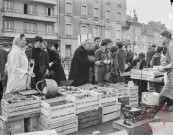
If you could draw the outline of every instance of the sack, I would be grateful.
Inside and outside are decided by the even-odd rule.
[[[111,73],[109,72],[107,72],[104,77],[104,81],[109,82],[111,81]]]

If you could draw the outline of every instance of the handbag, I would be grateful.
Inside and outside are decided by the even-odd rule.
[[[106,82],[110,82],[111,80],[111,74],[110,69],[110,65],[106,65],[109,67],[107,67],[108,69],[105,75],[104,74],[104,79],[102,79]]]
[[[109,72],[107,72],[104,77],[104,81],[109,82],[110,82],[111,78],[111,73]]]

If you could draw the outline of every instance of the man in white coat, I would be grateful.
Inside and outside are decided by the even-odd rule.
[[[9,54],[7,60],[7,65],[6,63],[7,69],[8,77],[6,93],[9,93],[23,90],[27,88],[27,80],[28,76],[33,77],[35,76],[35,74],[31,72],[28,71],[29,67],[29,63],[26,55],[24,51],[24,48],[26,44],[26,39],[24,34],[20,34],[15,37],[13,41],[12,49]]]

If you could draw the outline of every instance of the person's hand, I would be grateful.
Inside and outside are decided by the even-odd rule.
[[[88,59],[91,61],[95,61],[95,58],[92,56],[88,56]]]
[[[55,63],[51,62],[49,63],[49,67],[50,67]]]
[[[95,63],[96,65],[100,65],[101,63],[101,61],[96,61]]]
[[[36,63],[32,60],[29,62],[31,67]]]
[[[35,74],[31,72],[27,72],[27,75],[31,77],[35,77]]]
[[[159,72],[165,72],[165,68],[161,66],[159,68]]]

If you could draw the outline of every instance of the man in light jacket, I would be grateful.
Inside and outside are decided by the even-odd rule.
[[[13,41],[12,49],[9,54],[7,60],[7,67],[8,77],[6,93],[9,93],[23,90],[27,88],[27,78],[28,76],[33,77],[35,76],[35,74],[31,72],[28,71],[29,65],[27,57],[24,51],[23,50],[26,44],[26,39],[24,34],[20,34],[15,37]]]

